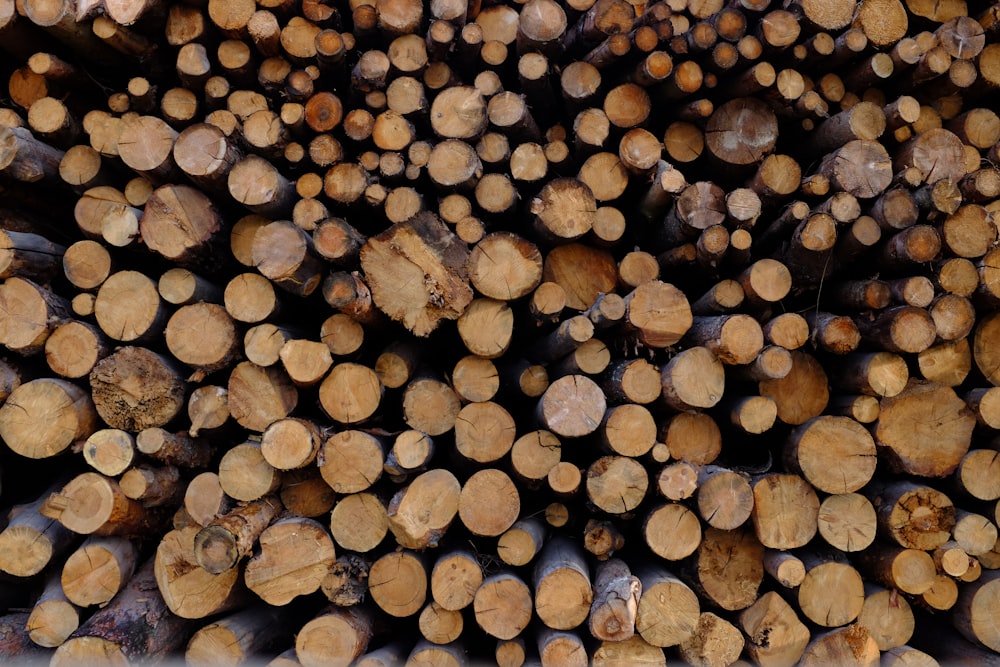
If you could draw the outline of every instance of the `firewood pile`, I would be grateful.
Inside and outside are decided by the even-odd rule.
[[[542,665],[851,665],[909,667],[1000,661],[1000,439],[1000,246],[1000,4],[961,0],[430,0],[0,0],[0,49],[7,88],[0,100],[0,509],[0,662],[29,659],[57,666],[182,661],[192,665]]]

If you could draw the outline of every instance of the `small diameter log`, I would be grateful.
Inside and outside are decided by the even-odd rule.
[[[819,506],[819,501],[812,486],[801,477],[791,474],[772,473],[761,477],[753,483],[754,504],[751,516],[757,537],[764,546],[779,549],[786,549],[804,546],[814,537],[818,529],[817,521]]]
[[[73,665],[99,660],[119,661],[123,664],[129,664],[134,660],[158,657],[163,659],[182,646],[194,630],[192,623],[172,613],[158,590],[154,572],[154,560],[150,559],[136,573],[121,592],[105,607],[89,618],[54,654],[52,660],[52,665]]]
[[[73,545],[75,534],[56,520],[41,514],[41,510],[44,506],[52,491],[44,493],[37,499],[27,504],[14,506],[10,510],[5,528],[0,534],[0,571],[19,577],[32,577],[40,572]]]
[[[859,554],[858,566],[864,573],[885,586],[897,589],[902,592],[917,595],[927,592],[933,585],[937,574],[933,558],[926,552],[915,549],[909,549],[879,543]]]
[[[534,570],[534,597],[535,611],[546,626],[558,630],[567,630],[577,627],[587,619],[592,601],[592,589],[589,571],[582,551],[570,541],[560,538],[554,538],[547,543],[538,556]]]
[[[588,627],[593,637],[603,642],[619,642],[628,640],[634,636],[639,601],[642,591],[642,584],[638,577],[634,576],[624,562],[618,559],[611,559],[598,566],[594,582],[594,596],[589,615]]]
[[[247,564],[244,576],[247,587],[266,603],[275,606],[287,605],[296,597],[310,594],[318,590],[323,580],[335,561],[335,551],[333,541],[326,529],[315,520],[296,517],[288,517],[271,524],[258,536],[259,552],[253,556]]]
[[[676,646],[687,639],[693,634],[700,611],[699,600],[693,591],[679,579],[662,568],[646,567],[636,573],[641,583],[641,591],[637,607],[635,631],[649,644],[660,647]]]
[[[132,576],[136,566],[139,553],[136,545],[126,539],[118,537],[98,537],[92,536],[85,541],[67,560],[62,569],[61,578],[62,589],[68,600],[79,607],[98,605],[104,606],[122,589]]]
[[[92,468],[105,475],[115,477],[120,475],[131,466],[135,457],[135,440],[132,435],[119,429],[101,429],[96,431],[88,437],[83,445],[83,457]]]
[[[47,579],[44,589],[35,602],[24,626],[32,642],[38,646],[48,648],[59,647],[80,625],[80,610],[68,600],[63,593],[60,578],[53,573]]]
[[[184,433],[172,433],[158,427],[150,427],[140,431],[135,440],[137,450],[165,464],[192,469],[202,468],[208,465],[214,455],[214,447],[208,442],[196,440]]]
[[[260,499],[249,502],[214,520],[195,534],[193,546],[195,560],[207,572],[218,575],[235,567],[242,558],[247,555],[261,533],[274,519],[283,508],[275,496],[267,496]]]

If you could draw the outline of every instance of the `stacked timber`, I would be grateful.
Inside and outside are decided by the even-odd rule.
[[[192,665],[502,665],[933,665],[1000,661],[1000,243],[1000,4],[947,0],[528,0],[521,2],[462,0],[0,0],[0,49],[7,88],[0,111],[0,503],[0,661],[43,660],[54,666],[183,660]]]

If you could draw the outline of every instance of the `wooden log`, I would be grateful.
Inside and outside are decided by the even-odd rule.
[[[182,646],[194,629],[191,622],[172,613],[157,589],[154,574],[154,562],[151,558],[139,569],[119,595],[115,596],[111,603],[93,615],[76,630],[70,638],[55,651],[52,659],[54,664],[77,664],[81,661],[102,660],[118,660],[125,664],[145,656],[159,656],[163,658]]]
[[[877,531],[877,517],[871,502],[865,496],[855,493],[831,494],[820,503],[818,518],[818,530],[821,536],[827,543],[843,552],[855,552],[864,550],[875,540]]]
[[[772,548],[787,549],[805,545],[814,537],[818,529],[817,521],[819,508],[819,502],[813,487],[801,477],[791,474],[773,473],[762,476],[753,483],[754,504],[751,516],[757,537],[763,545]]]
[[[878,526],[893,541],[905,548],[928,550],[936,548],[947,541],[955,521],[955,509],[950,499],[940,491],[909,481],[901,481],[884,484],[873,485],[866,490],[866,495],[872,500],[877,512]]]
[[[246,556],[261,533],[274,519],[281,510],[280,502],[273,496],[266,496],[261,499],[249,502],[216,519],[196,533],[193,543],[193,554],[196,561],[207,572],[217,575],[234,568],[241,559]]]
[[[39,513],[51,493],[43,493],[40,497],[29,503],[13,506],[10,510],[4,530],[0,533],[0,568],[6,573],[19,577],[30,577],[38,574],[74,544],[74,534],[59,522]]]
[[[641,583],[641,590],[636,613],[636,632],[649,644],[660,647],[676,646],[693,634],[700,611],[700,604],[694,592],[679,579],[664,569],[650,566],[638,571],[637,575]]]
[[[10,392],[0,410],[0,436],[14,452],[32,459],[44,458],[57,455],[77,441],[86,440],[97,428],[97,412],[90,396],[75,385],[64,380],[49,378],[41,378],[18,385]]]
[[[295,638],[295,655],[301,665],[313,667],[326,664],[347,665],[364,654],[375,633],[375,622],[371,610],[361,607],[340,608],[332,607],[323,611],[302,626]]]
[[[954,470],[969,448],[971,435],[975,419],[966,406],[957,396],[952,400],[954,392],[949,388],[932,383],[912,381],[906,389],[895,397],[883,399],[880,414],[875,433],[876,443],[889,458],[890,465],[917,475],[932,476],[944,475]],[[936,414],[933,430],[934,447],[927,446],[927,434],[923,433],[922,421],[906,416],[902,422],[897,420],[915,408],[923,415]],[[942,428],[946,422],[951,429]]]
[[[247,587],[265,602],[273,606],[287,605],[296,597],[310,594],[319,589],[324,577],[332,566],[335,559],[334,544],[329,534],[316,520],[290,517],[278,521],[265,528],[258,539],[260,551],[247,563],[244,577]]]
[[[757,601],[740,613],[739,624],[747,640],[746,648],[749,655],[761,665],[787,665],[796,664],[805,650],[810,640],[809,629],[800,621],[792,607],[776,592],[771,591],[763,594]]]
[[[138,548],[131,542],[121,537],[97,537],[93,536],[88,539],[70,555],[63,566],[61,577],[62,590],[69,601],[80,607],[87,607],[93,605],[106,605],[125,585],[132,576],[137,564]]]

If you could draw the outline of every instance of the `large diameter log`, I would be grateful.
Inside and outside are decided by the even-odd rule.
[[[97,661],[127,665],[142,659],[163,659],[185,643],[194,629],[191,622],[172,613],[157,589],[154,573],[154,562],[152,558],[136,572],[125,588],[105,607],[89,618],[53,655],[51,665],[75,665]]]
[[[97,429],[97,413],[89,395],[77,386],[67,381],[53,378],[40,378],[17,386],[10,394],[0,410],[0,436],[11,450],[25,457],[37,459],[56,455],[64,451],[74,443],[86,439]]]
[[[179,414],[184,405],[187,386],[172,361],[144,347],[122,347],[96,364],[89,376],[92,394],[97,412],[108,425],[127,431],[137,432],[147,428],[164,426]]]
[[[276,522],[264,530],[258,539],[260,552],[248,562],[245,573],[246,586],[265,602],[274,606],[287,605],[296,597],[313,593],[319,589],[324,577],[335,562],[335,551],[333,541],[328,532],[315,520],[303,518],[289,517]]]
[[[665,569],[654,567],[648,567],[639,571],[637,575],[641,583],[641,591],[636,614],[636,631],[645,641],[654,646],[664,647],[675,646],[689,638],[694,632],[700,612],[700,604],[697,596],[686,584]]]
[[[853,492],[867,484],[874,474],[877,460],[875,442],[867,429],[848,417],[822,416],[808,422],[794,431],[785,450],[786,469],[799,472],[817,489],[826,493],[837,494]]]
[[[390,317],[400,322],[416,335],[426,336],[436,328],[442,320],[458,318],[473,298],[466,273],[466,265],[469,255],[468,248],[432,214],[426,213],[394,226],[385,232],[369,239],[361,251],[361,262],[376,305]]]
[[[25,355],[41,352],[47,339],[59,323],[71,318],[71,310],[69,304],[62,298],[54,294],[50,290],[27,279],[19,277],[11,277],[4,281],[0,287],[0,342],[10,350]]]
[[[892,467],[902,472],[925,477],[941,477],[953,472],[969,449],[976,419],[965,403],[949,388],[930,382],[911,381],[906,390],[893,397],[883,399],[875,431],[876,442]]]

